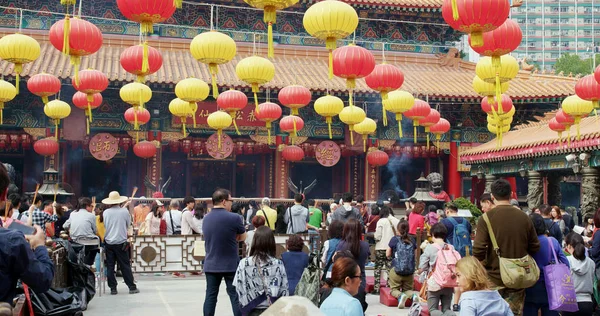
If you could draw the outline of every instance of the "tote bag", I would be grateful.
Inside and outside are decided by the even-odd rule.
[[[544,273],[545,281],[548,297],[549,309],[555,311],[574,312],[578,311],[578,307],[577,303],[576,294],[569,267],[558,260],[550,238],[547,238],[550,250],[554,257],[554,262],[544,267]],[[550,261],[552,261],[552,255],[550,257]]]

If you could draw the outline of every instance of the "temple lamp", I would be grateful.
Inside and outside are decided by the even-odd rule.
[[[568,163],[572,163],[571,166],[572,169],[575,174],[579,174],[581,170],[581,165],[577,155],[572,153],[572,154],[567,155],[565,158],[567,162]],[[579,156],[586,158],[586,154],[584,153]]]
[[[528,169],[527,166],[524,161],[521,161],[520,163],[520,167],[518,171],[521,177],[523,178],[527,177],[528,173]]]
[[[479,165],[478,168],[477,174],[477,178],[480,180],[484,179],[485,173],[484,174],[484,169],[482,165]]]

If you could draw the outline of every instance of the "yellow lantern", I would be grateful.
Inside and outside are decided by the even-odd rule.
[[[396,90],[388,93],[387,100],[382,100],[384,107],[384,111],[389,111],[395,113],[396,119],[398,124],[398,128],[399,138],[403,138],[402,131],[402,113],[403,113],[411,109],[415,102],[413,95],[405,91],[400,90]]]
[[[268,57],[273,59],[274,55],[273,40],[273,35],[272,24],[276,24],[276,10],[281,10],[287,8],[296,4],[300,0],[243,0],[249,5],[258,9],[262,9],[264,13],[263,21],[268,24]]]
[[[3,115],[4,103],[8,102],[14,99],[17,93],[15,86],[11,84],[11,83],[4,80],[0,80],[0,124],[3,124]]]
[[[23,69],[22,65],[28,63],[35,61],[40,55],[41,51],[39,43],[36,40],[29,36],[18,33],[14,34],[10,34],[5,36],[0,39],[0,58],[16,65],[14,68],[16,75],[16,90],[18,95],[19,87],[20,75]]]
[[[269,82],[275,77],[275,67],[273,63],[267,59],[257,56],[252,56],[242,59],[236,66],[236,74],[239,79],[251,85],[256,107],[255,112],[259,112],[257,94],[259,90],[259,85]]]
[[[366,113],[362,108],[355,106],[348,106],[343,108],[341,112],[339,113],[339,117],[341,121],[349,126],[350,135],[351,139],[351,144],[354,145],[353,133],[355,125],[361,123],[366,117]]]
[[[144,109],[144,104],[150,101],[152,97],[152,90],[146,85],[142,83],[137,82],[133,82],[125,85],[121,88],[119,93],[122,100],[127,103],[137,108],[138,106]]]
[[[363,142],[364,152],[366,152],[366,144],[368,136],[369,135],[374,134],[377,128],[377,124],[376,123],[373,119],[366,117],[363,121],[358,124],[354,125],[354,131],[363,136]]]
[[[210,127],[217,130],[218,136],[218,148],[221,149],[221,140],[222,130],[232,125],[232,117],[228,113],[221,111],[217,111],[210,114],[207,119],[207,122]]]
[[[69,116],[71,112],[71,108],[69,104],[63,101],[59,100],[52,100],[47,103],[44,107],[44,113],[49,117],[55,120],[55,136],[58,141],[58,127],[61,119],[63,119]]]
[[[326,0],[313,4],[305,13],[303,19],[303,24],[307,32],[312,36],[326,42],[326,47],[329,52],[329,79],[333,78],[333,57],[332,52],[337,48],[336,41],[342,39],[353,33],[356,29],[358,25],[358,15],[353,7],[341,1],[333,0]]]
[[[329,137],[332,140],[332,131],[331,126],[332,122],[332,118],[338,115],[342,111],[344,107],[344,102],[339,98],[331,95],[327,95],[317,99],[314,104],[314,108],[317,113],[325,118],[328,125]]]
[[[484,81],[476,75],[473,80],[472,86],[475,92],[479,94],[480,96],[488,98],[488,104],[495,104],[495,100],[494,97],[497,91],[495,83],[489,83]],[[509,88],[509,82],[504,82],[506,83],[501,83],[500,88],[501,93],[505,93]]]
[[[213,94],[213,98],[218,98],[218,89],[216,77],[218,72],[218,65],[228,63],[235,57],[237,48],[234,40],[226,34],[212,30],[198,35],[192,40],[190,47],[190,51],[193,57],[200,62],[208,65],[211,75]]]
[[[188,78],[177,82],[175,89],[175,93],[178,98],[189,103],[190,110],[192,111],[193,127],[196,128],[196,118],[197,102],[201,102],[207,98],[209,93],[209,87],[207,83],[200,79],[194,78]]]
[[[178,98],[174,98],[169,105],[169,110],[171,114],[181,119],[182,127],[182,132],[185,138],[187,136],[186,125],[187,118],[194,115],[190,106],[189,102],[183,100]]]
[[[502,83],[505,83],[515,78],[519,71],[518,61],[513,57],[509,55],[504,55],[500,57],[501,65],[494,65],[491,57],[482,57],[476,65],[476,73],[479,78],[486,82],[494,85],[496,98],[499,101],[498,110],[500,114],[504,111],[501,105]]]
[[[578,95],[573,95],[564,99],[562,103],[562,108],[565,113],[573,117],[574,121],[574,125],[576,125],[577,129],[577,140],[580,140],[580,120],[590,114],[594,108],[592,101],[588,101],[581,99]]]
[[[510,125],[513,121],[513,117],[516,111],[514,105],[509,111],[501,114],[497,112],[492,108],[493,112],[487,116],[488,125],[492,125],[496,126],[495,133],[489,130],[497,136],[498,140],[498,146],[501,146],[503,133],[507,132],[503,130],[507,127],[510,131]]]

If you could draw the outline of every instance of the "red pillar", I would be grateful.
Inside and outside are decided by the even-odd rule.
[[[462,182],[460,173],[458,170],[458,162],[459,164],[458,155],[458,144],[455,142],[450,142],[450,151],[448,171],[448,193],[452,198],[457,198],[462,196]]]
[[[511,197],[512,198],[516,199],[517,195],[517,191],[516,178],[514,177],[506,177],[505,179],[510,183],[511,187],[511,189],[513,193]]]

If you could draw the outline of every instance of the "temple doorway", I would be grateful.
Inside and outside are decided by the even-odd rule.
[[[333,176],[335,167],[326,167],[315,161],[309,161],[303,162],[290,163],[290,177],[293,183],[300,189],[301,185],[304,189],[311,184],[315,179],[317,182],[313,189],[306,195],[306,199],[327,199],[333,197],[333,188],[337,186],[338,183],[333,183],[336,182],[343,181],[343,179],[334,179]],[[294,193],[288,189],[288,197],[293,198]]]

